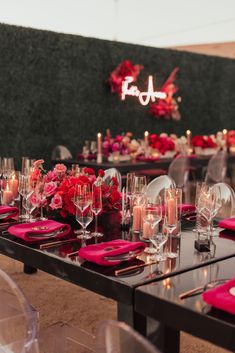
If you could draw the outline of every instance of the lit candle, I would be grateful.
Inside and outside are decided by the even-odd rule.
[[[169,198],[167,201],[167,205],[168,219],[168,223],[169,225],[173,225],[176,224],[176,200],[173,198]]]
[[[223,138],[225,141],[225,146],[227,146],[227,136],[228,132],[227,129],[223,129]]]
[[[2,191],[2,205],[7,205],[11,204],[14,198],[12,190],[10,190],[8,182],[7,181],[6,188],[6,189]]]
[[[132,230],[135,231],[140,231],[141,229],[141,225],[142,211],[142,207],[137,205],[133,207],[133,221]]]
[[[144,140],[147,147],[149,143],[149,133],[150,132],[146,131],[144,133]]]
[[[18,180],[15,176],[15,173],[9,181],[9,188],[12,192],[15,199],[18,195]]]
[[[99,133],[97,133],[97,163],[102,163],[102,135],[99,131]]]
[[[150,238],[152,231],[150,224],[148,222],[144,222],[143,225],[143,238],[147,239]]]
[[[187,130],[186,132],[187,142],[189,149],[191,146],[191,140],[192,134],[190,130]]]

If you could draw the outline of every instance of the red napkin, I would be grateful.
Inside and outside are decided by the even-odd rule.
[[[218,223],[218,227],[228,229],[235,231],[235,218],[227,218],[223,220]]]
[[[58,230],[63,229],[63,230],[60,234],[53,236],[53,240],[58,238],[63,237],[69,233],[71,229],[70,225],[61,223],[52,220],[48,220],[46,221],[41,221],[29,223],[26,223],[14,225],[8,228],[8,232],[11,234],[28,242],[36,242],[40,240],[44,240],[49,239],[46,237],[42,235],[47,234]],[[36,237],[31,237],[30,235],[34,236]]]
[[[0,219],[4,220],[2,219],[6,220],[14,217],[17,215],[18,215],[19,211],[17,207],[7,206],[0,206],[0,215],[11,213],[9,215],[3,218]]]
[[[112,240],[114,241],[107,242],[91,245],[85,246],[87,247],[82,248],[78,251],[78,255],[82,258],[86,260],[90,261],[103,266],[110,266],[117,265],[122,261],[120,260],[110,261],[105,259],[106,256],[113,256],[125,254],[129,252],[129,251],[133,251],[137,249],[143,250],[147,245],[142,242],[133,242],[122,240]]]
[[[218,309],[220,309],[228,312],[232,314],[235,314],[235,297],[229,293],[229,289],[233,287],[235,287],[235,278],[219,286],[207,291],[202,294],[203,300],[208,304]]]

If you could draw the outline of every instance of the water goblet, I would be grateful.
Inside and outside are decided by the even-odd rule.
[[[84,185],[77,184],[75,188],[75,192],[73,201],[76,208],[79,208],[81,212],[83,212],[88,208],[90,207],[91,203],[91,198],[90,185],[88,184],[82,184]],[[81,233],[81,230],[75,230],[74,233],[78,235],[80,235],[84,233],[83,230]],[[91,237],[89,234],[91,233],[87,231],[85,231],[87,235],[87,239]]]
[[[82,226],[82,230],[83,230],[82,234],[77,235],[77,238],[84,240],[90,239],[91,237],[90,233],[87,233],[86,230],[87,226],[92,222],[93,218],[93,213],[91,210],[90,204],[88,207],[84,208],[83,209],[78,206],[78,204],[76,204],[76,219],[78,223]]]
[[[98,216],[102,210],[102,186],[100,185],[93,184],[92,189],[92,198],[91,209],[93,213],[95,216],[95,230],[91,235],[94,237],[102,237],[104,233],[98,232]]]

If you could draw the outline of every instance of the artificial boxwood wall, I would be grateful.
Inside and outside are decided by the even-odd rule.
[[[59,144],[66,145],[75,156],[85,139],[94,139],[97,131],[105,132],[106,127],[114,134],[130,130],[138,137],[142,136],[144,130],[159,133],[164,131],[182,134],[189,128],[195,133],[211,133],[223,128],[234,129],[235,109],[235,60],[171,50],[155,48],[70,35],[1,24],[0,29],[0,120],[1,156],[17,156],[28,155],[36,158],[41,157],[50,160],[52,148]],[[152,74],[160,87],[174,67],[179,66],[180,70],[176,81],[182,101],[180,108],[182,118],[180,122],[159,120],[150,115],[147,108],[140,105],[136,98],[127,97],[125,101],[120,101],[117,95],[111,94],[107,82],[108,75],[124,59],[129,59],[136,63],[144,65],[145,69],[140,74],[138,84],[143,87],[148,75]]]

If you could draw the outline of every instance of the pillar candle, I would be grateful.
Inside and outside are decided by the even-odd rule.
[[[144,140],[147,147],[149,143],[149,133],[150,132],[146,131],[144,133]]]
[[[167,201],[167,205],[168,219],[168,223],[169,225],[173,225],[176,224],[177,221],[176,216],[176,200],[173,198],[169,198]]]
[[[14,174],[13,176],[9,181],[9,188],[12,192],[13,193],[13,197],[16,198],[18,195],[18,178],[17,180]]]
[[[140,206],[134,206],[133,209],[133,221],[132,230],[135,231],[140,231],[141,229],[142,210],[142,207]]]
[[[143,235],[142,233],[143,238],[148,239],[150,238],[152,231],[150,224],[148,222],[144,222],[143,225]]]
[[[192,134],[190,130],[188,130],[186,131],[187,141],[188,147],[191,147],[191,140]]]
[[[98,154],[102,154],[102,135],[99,131],[99,133],[97,133],[97,146],[98,152],[97,150]]]
[[[227,133],[228,133],[227,129],[223,129],[223,138],[225,141],[225,146],[227,146]]]
[[[9,185],[7,183],[6,189],[2,191],[2,204],[5,205],[10,205],[12,202],[14,198],[12,190],[9,189]]]

